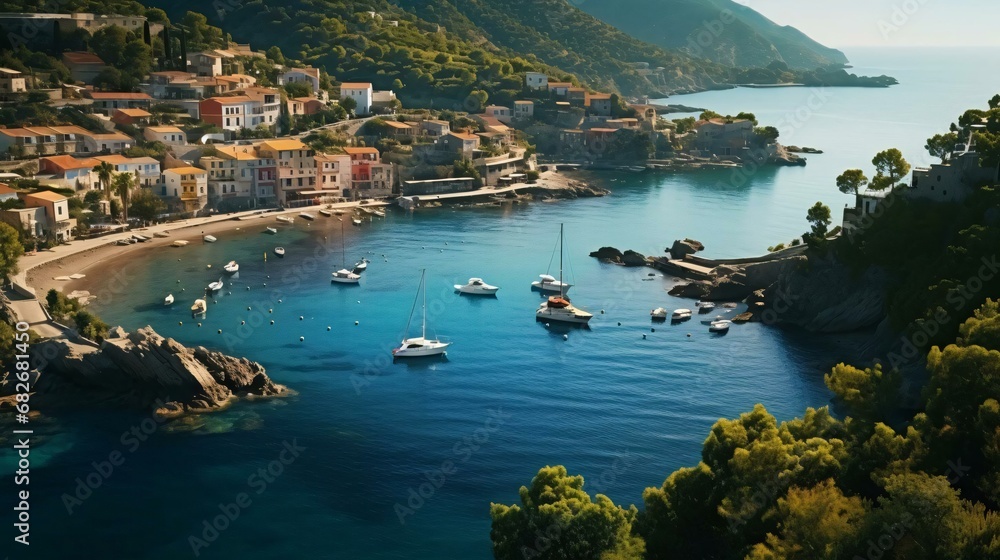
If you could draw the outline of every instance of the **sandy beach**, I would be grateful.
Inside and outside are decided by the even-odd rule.
[[[146,255],[153,251],[177,251],[180,256],[185,248],[170,247],[175,240],[186,240],[192,243],[204,243],[203,236],[208,234],[217,236],[239,230],[263,231],[267,227],[277,225],[276,216],[286,215],[301,221],[297,214],[306,211],[317,215],[317,220],[325,219],[317,212],[329,205],[319,205],[276,212],[256,213],[250,212],[164,224],[107,236],[96,240],[74,241],[69,244],[22,258],[22,271],[26,271],[26,284],[35,289],[38,299],[44,299],[46,293],[53,288],[68,294],[78,291],[86,291],[97,297],[101,297],[101,292],[115,291],[115,286],[128,276],[128,268],[134,264],[137,256]],[[579,184],[580,180],[563,173],[548,171],[542,173],[538,181],[530,186],[554,190],[572,188]],[[128,245],[115,245],[116,240],[129,237],[136,233],[150,237],[150,241]],[[350,212],[360,205],[356,203],[333,204],[332,209]],[[82,273],[85,278],[56,281],[56,277],[66,277]],[[168,231],[169,237],[153,237],[153,232]],[[65,251],[65,257],[56,255]]]

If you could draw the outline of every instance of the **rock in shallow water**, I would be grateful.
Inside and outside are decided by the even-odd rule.
[[[261,365],[244,358],[233,357],[201,347],[187,348],[174,340],[160,336],[149,326],[128,334],[121,328],[113,329],[99,349],[64,340],[49,340],[38,345],[40,354],[48,358],[35,389],[39,404],[56,406],[107,405],[151,410],[161,417],[177,417],[188,413],[220,410],[241,396],[278,396],[289,392],[286,387],[273,383]]]

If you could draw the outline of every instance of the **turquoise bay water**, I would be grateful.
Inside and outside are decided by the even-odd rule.
[[[243,491],[253,500],[199,555],[206,558],[490,558],[488,503],[517,501],[517,491],[542,465],[561,464],[587,478],[589,491],[605,493],[619,503],[640,503],[643,488],[660,484],[673,469],[697,463],[707,430],[718,417],[732,417],[760,402],[782,420],[830,402],[822,372],[849,354],[862,335],[818,337],[746,324],[718,338],[696,319],[682,326],[658,325],[652,333],[648,310],[691,306],[666,294],[672,280],[598,263],[586,254],[604,244],[656,254],[678,237],[703,240],[711,257],[750,256],[806,231],[805,209],[819,199],[838,210],[849,200],[834,187],[834,177],[846,167],[866,167],[875,151],[897,145],[915,163],[927,163],[922,141],[1000,90],[1000,58],[980,53],[968,66],[965,51],[896,51],[849,52],[861,73],[891,73],[903,83],[889,90],[837,89],[783,140],[826,150],[803,168],[767,169],[735,182],[730,172],[679,175],[607,174],[591,176],[614,192],[607,198],[500,208],[391,211],[386,219],[346,230],[348,261],[366,255],[373,261],[358,288],[330,285],[329,273],[340,267],[340,222],[325,218],[284,228],[278,236],[261,235],[264,224],[221,236],[217,244],[158,250],[122,268],[128,290],[95,306],[108,321],[133,328],[148,324],[188,345],[199,344],[249,357],[264,364],[272,378],[299,393],[285,399],[240,404],[223,413],[208,415],[196,433],[154,432],[136,445],[121,436],[144,419],[128,413],[82,412],[59,419],[66,431],[35,450],[32,474],[32,558],[61,558],[85,550],[93,557],[175,559],[193,554],[188,539]],[[547,269],[561,221],[566,224],[573,302],[597,313],[590,331],[547,329],[532,318],[539,299],[528,284]],[[401,337],[422,267],[427,269],[430,326],[455,343],[446,360],[391,365],[387,352]],[[715,91],[671,100],[727,113],[751,110],[766,124],[809,104],[809,89]],[[185,310],[220,267],[234,257],[243,268],[197,328]],[[59,499],[117,449],[126,459],[70,516]],[[502,287],[496,300],[459,297],[450,286],[476,275]],[[255,473],[279,458],[285,441],[306,449],[269,482]],[[399,522],[399,507],[430,478],[440,485],[430,494]],[[287,258],[261,257],[278,243],[289,249]],[[179,298],[174,310],[159,305],[171,290]],[[243,320],[256,328],[238,331]]]

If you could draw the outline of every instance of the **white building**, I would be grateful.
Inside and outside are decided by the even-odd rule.
[[[548,77],[545,73],[531,72],[527,72],[525,80],[528,89],[539,90],[548,90]]]
[[[917,168],[913,169],[911,184],[904,192],[906,198],[946,202],[962,202],[980,186],[998,180],[996,167],[985,168],[980,165],[979,154],[974,151],[964,151],[953,154],[949,163],[934,164],[927,168]]]
[[[371,109],[373,102],[373,87],[371,83],[362,83],[346,82],[341,85],[341,98],[348,98],[352,99],[356,102],[357,106],[355,110],[355,115],[367,115],[371,113]]]
[[[319,68],[307,67],[301,68],[291,68],[282,73],[278,77],[278,81],[279,85],[285,85],[291,83],[303,83],[309,86],[314,94],[320,92],[320,73]]]

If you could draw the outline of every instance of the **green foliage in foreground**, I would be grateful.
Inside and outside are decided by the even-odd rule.
[[[640,558],[650,559],[851,560],[860,557],[887,560],[1000,558],[1000,519],[995,510],[1000,494],[1000,304],[990,300],[962,325],[960,339],[944,348],[934,347],[928,357],[929,380],[922,409],[900,425],[890,425],[887,417],[898,387],[898,376],[879,367],[861,370],[841,363],[826,377],[827,384],[850,413],[843,421],[832,417],[827,408],[808,409],[802,418],[780,423],[761,405],[733,420],[718,420],[705,441],[700,464],[671,473],[660,487],[648,488],[643,495],[643,510],[623,509],[599,494],[592,502],[580,477],[567,476],[563,467],[545,467],[521,493],[521,506],[492,505],[494,555],[497,559]],[[547,528],[555,526],[554,536],[537,541]],[[602,512],[596,522],[584,513],[591,510]],[[577,549],[579,541],[591,544],[586,553]]]
[[[46,296],[46,303],[50,314],[56,321],[65,322],[72,320],[79,334],[91,340],[101,342],[107,335],[110,327],[91,312],[84,310],[78,301],[67,297],[57,290],[51,289]]]

